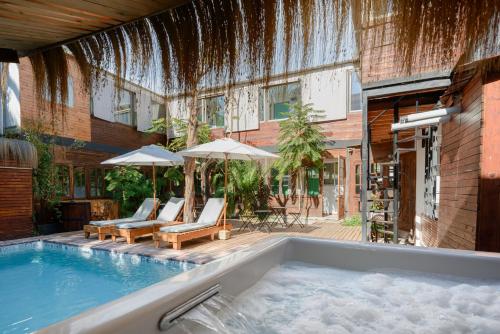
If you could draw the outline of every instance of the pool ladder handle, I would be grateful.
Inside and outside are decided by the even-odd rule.
[[[220,284],[217,284],[204,291],[168,312],[163,315],[160,319],[158,325],[160,331],[165,331],[171,327],[175,322],[178,318],[182,316],[195,307],[212,297],[220,292]]]

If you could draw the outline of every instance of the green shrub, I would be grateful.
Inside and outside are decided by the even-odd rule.
[[[362,222],[361,217],[359,214],[357,214],[344,218],[342,225],[347,226],[361,226]]]
[[[137,167],[116,167],[109,171],[105,177],[106,181],[108,182],[107,189],[112,195],[114,200],[118,201],[120,205],[120,217],[126,217],[131,216],[138,208],[145,198],[153,196],[153,189],[152,182],[143,175]]]

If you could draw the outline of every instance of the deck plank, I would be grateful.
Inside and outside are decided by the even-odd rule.
[[[47,236],[28,238],[20,241],[41,240],[39,239],[91,248],[111,250],[112,251],[150,256],[161,259],[172,259],[182,261],[187,261],[201,264],[209,262],[240,250],[245,249],[260,241],[271,237],[280,236],[302,236],[329,239],[359,241],[361,240],[361,227],[357,226],[356,227],[344,226],[337,222],[315,222],[317,223],[307,225],[303,228],[295,226],[285,230],[278,228],[271,233],[255,231],[251,232],[247,231],[239,232],[237,228],[234,230],[231,239],[210,241],[209,238],[201,238],[196,240],[183,242],[183,246],[181,250],[174,250],[171,248],[155,248],[153,243],[150,237],[138,238],[136,243],[131,245],[127,244],[123,238],[118,238],[116,243],[108,239],[99,242],[96,238],[85,239],[81,231],[63,233]],[[8,243],[0,242],[0,246]]]

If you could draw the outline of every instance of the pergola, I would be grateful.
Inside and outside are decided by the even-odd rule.
[[[83,0],[79,1],[69,0],[39,0],[35,1],[21,0],[12,0],[0,3],[0,61],[16,61],[18,57],[26,56],[58,46],[70,43],[79,39],[138,20],[142,18],[151,16],[186,3],[188,0],[113,0],[101,1]]]

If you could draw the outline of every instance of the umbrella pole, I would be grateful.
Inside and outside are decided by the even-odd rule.
[[[156,221],[156,214],[156,180],[155,165],[153,162],[152,166],[153,172],[153,192],[154,204],[154,208],[153,212],[154,212],[153,216]]]
[[[226,221],[227,203],[227,179],[228,167],[228,163],[227,154],[225,154],[225,167],[224,186],[224,214],[223,212],[224,218],[224,231],[226,227]]]

